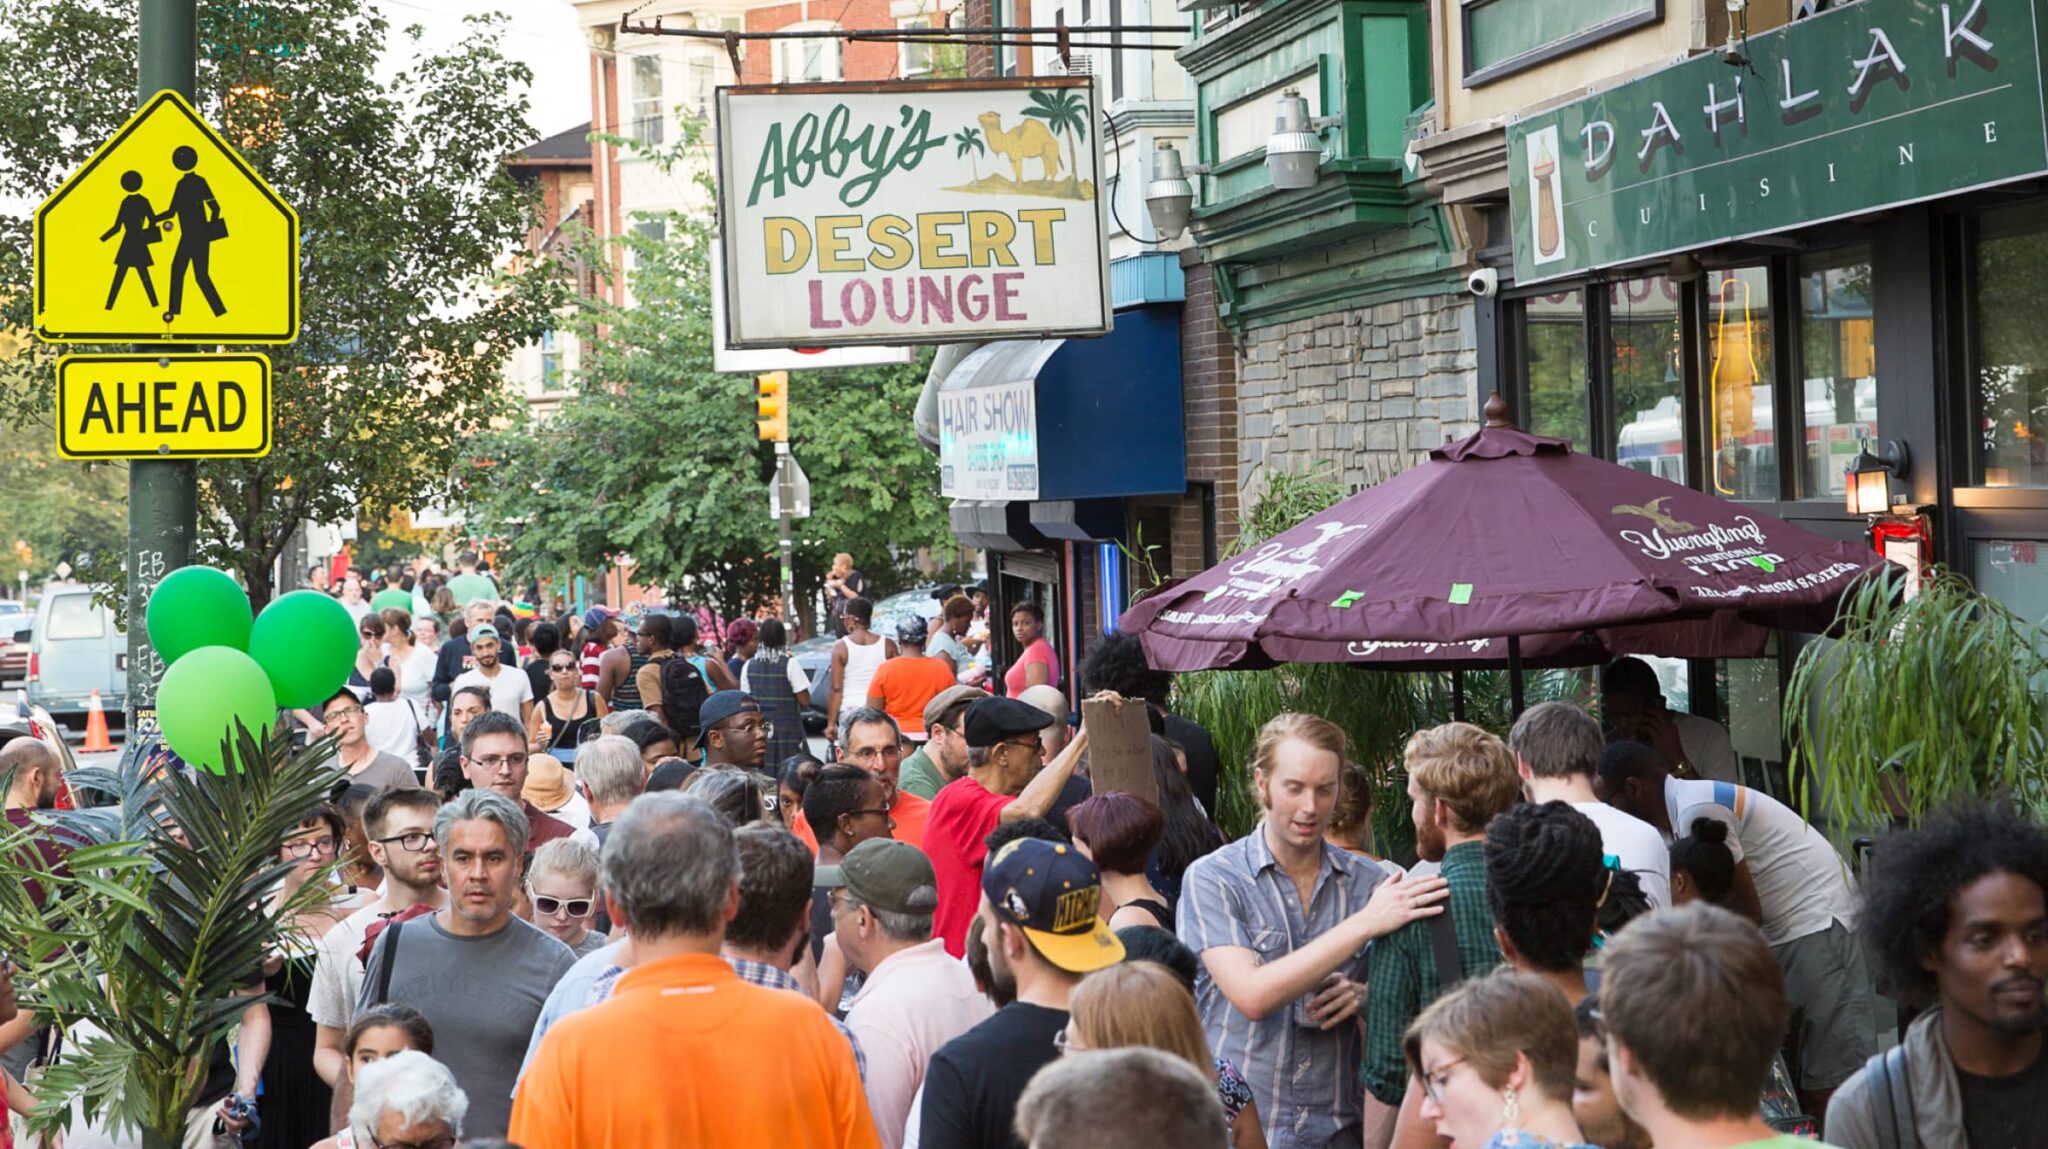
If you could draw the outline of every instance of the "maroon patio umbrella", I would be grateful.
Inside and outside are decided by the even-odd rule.
[[[1304,661],[1353,663],[1419,670],[1533,665],[1586,665],[1627,653],[1691,657],[1753,657],[1774,628],[1825,631],[1842,590],[1883,560],[1867,547],[1829,538],[1674,483],[1572,451],[1564,441],[1534,436],[1505,424],[1497,396],[1479,433],[1431,451],[1429,461],[1341,502],[1242,555],[1144,598],[1123,615],[1119,628],[1140,636],[1152,665],[1177,671]]]

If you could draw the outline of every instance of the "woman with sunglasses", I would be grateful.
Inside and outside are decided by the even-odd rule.
[[[347,1031],[343,1046],[346,1057],[344,1075],[351,1083],[368,1066],[410,1050],[431,1056],[434,1050],[434,1039],[431,1026],[417,1010],[405,1005],[387,1003],[358,1014]],[[311,1149],[372,1149],[372,1139],[366,1134],[359,1136],[354,1127],[345,1127],[332,1136],[313,1145]]]
[[[1423,1098],[1420,1113],[1449,1149],[1582,1149],[1586,1143],[1571,1106],[1578,1052],[1577,1025],[1564,993],[1549,978],[1501,968],[1483,977],[1467,980],[1426,1008],[1407,1031],[1403,1048],[1411,1077],[1421,1083]]]
[[[533,908],[532,923],[561,941],[581,957],[608,944],[608,937],[589,928],[596,911],[599,865],[598,854],[587,844],[570,837],[547,842],[535,853],[527,879],[527,894]]]
[[[610,709],[596,691],[582,688],[581,665],[575,654],[568,650],[558,649],[548,655],[546,665],[551,688],[532,711],[532,724],[529,729],[530,748],[536,752],[546,752],[566,763],[573,763],[581,729],[587,720],[603,718]]]
[[[279,849],[277,861],[293,865],[273,896],[273,911],[289,913],[282,949],[266,960],[264,990],[272,996],[268,1010],[272,1033],[262,1075],[263,1091],[257,1103],[262,1122],[250,1144],[257,1149],[300,1149],[326,1136],[332,1091],[312,1067],[318,1031],[307,1009],[320,942],[362,899],[347,897],[335,881],[335,863],[346,833],[345,820],[333,806],[324,804],[309,812]]]

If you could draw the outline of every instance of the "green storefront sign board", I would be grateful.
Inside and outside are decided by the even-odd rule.
[[[1742,49],[1748,63],[1733,66],[1724,52],[1712,53],[1511,124],[1507,133],[1516,281],[1528,283],[1960,192],[2048,172],[2048,119],[2043,113],[2039,0],[1864,0],[1750,38]]]

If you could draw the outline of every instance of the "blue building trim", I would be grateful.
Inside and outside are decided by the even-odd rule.
[[[1117,310],[1148,304],[1185,302],[1184,278],[1177,252],[1146,252],[1112,261],[1109,267],[1113,308]]]

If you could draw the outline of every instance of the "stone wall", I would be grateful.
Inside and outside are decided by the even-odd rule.
[[[1241,338],[1237,404],[1239,412],[1238,473],[1240,497],[1247,506],[1256,500],[1270,471],[1305,471],[1320,464],[1352,490],[1372,484],[1414,465],[1429,448],[1476,431],[1483,399],[1477,395],[1475,314],[1471,299],[1463,294],[1430,294],[1248,329]]]

